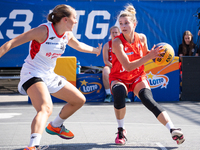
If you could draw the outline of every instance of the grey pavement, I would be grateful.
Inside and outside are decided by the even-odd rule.
[[[103,149],[108,150],[162,150],[200,150],[200,102],[182,101],[178,102],[174,102],[160,103],[167,111],[176,127],[180,127],[184,133],[186,141],[182,145],[178,145],[172,139],[168,129],[158,122],[154,115],[147,110],[140,102],[132,102],[127,104],[127,111],[125,119],[125,127],[127,130],[127,141],[126,145],[118,146],[113,143],[116,136],[117,129],[117,125],[114,113],[112,102],[108,104],[104,103],[94,102],[87,103],[74,114],[64,122],[64,125],[74,133],[75,137],[70,140],[66,140],[62,139],[57,136],[48,134],[44,131],[41,142],[41,145],[49,145],[49,150],[99,150]],[[29,97],[17,94],[0,94],[0,150],[23,149],[29,144],[31,122],[36,113],[31,104],[28,104],[28,98]],[[53,113],[48,120],[48,123],[55,118],[65,103],[54,103]]]

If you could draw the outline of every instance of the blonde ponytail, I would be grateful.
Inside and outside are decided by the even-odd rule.
[[[131,4],[127,4],[129,5],[126,5],[124,10],[121,11],[118,17],[118,19],[121,17],[128,17],[126,16],[130,17],[134,24],[136,22],[137,23],[136,15],[136,11],[133,5]]]
[[[132,14],[132,15],[136,15],[136,11],[133,5],[129,4],[125,7],[125,11],[126,11]]]

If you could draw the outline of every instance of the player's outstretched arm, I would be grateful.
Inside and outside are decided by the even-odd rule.
[[[70,34],[70,38],[68,44],[69,46],[81,52],[92,53],[96,54],[97,56],[100,55],[102,47],[102,43],[97,45],[99,46],[96,48],[95,48],[84,43],[80,42],[74,37],[72,31]]]
[[[47,35],[47,28],[44,26],[39,26],[41,27],[34,28],[14,38],[4,44],[0,47],[0,58],[6,53],[13,48],[17,47],[18,46],[28,42],[32,40],[36,40],[37,41],[40,43],[41,43],[46,39]]]
[[[108,56],[109,50],[109,46],[108,41],[103,47],[103,58],[104,62],[107,66],[112,67],[112,64],[109,60],[109,54]]]

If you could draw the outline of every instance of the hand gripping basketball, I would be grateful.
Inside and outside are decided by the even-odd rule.
[[[165,52],[158,55],[160,56],[152,60],[158,65],[163,66],[170,64],[173,60],[174,58],[174,50],[172,46],[167,43],[158,43],[155,47],[155,48],[161,46],[162,48],[160,50],[161,52]]]

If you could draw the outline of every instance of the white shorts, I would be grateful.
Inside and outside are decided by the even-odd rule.
[[[54,93],[58,91],[63,88],[66,84],[67,83],[66,79],[65,79],[62,77],[58,75],[53,72],[54,73],[45,74],[41,74],[41,73],[38,75],[33,75],[34,73],[27,72],[23,72],[23,74],[21,71],[20,77],[20,81],[18,85],[18,91],[22,94],[26,95],[27,94],[23,87],[22,86],[25,82],[34,77],[38,77],[41,78],[46,85],[49,91],[49,93]]]

